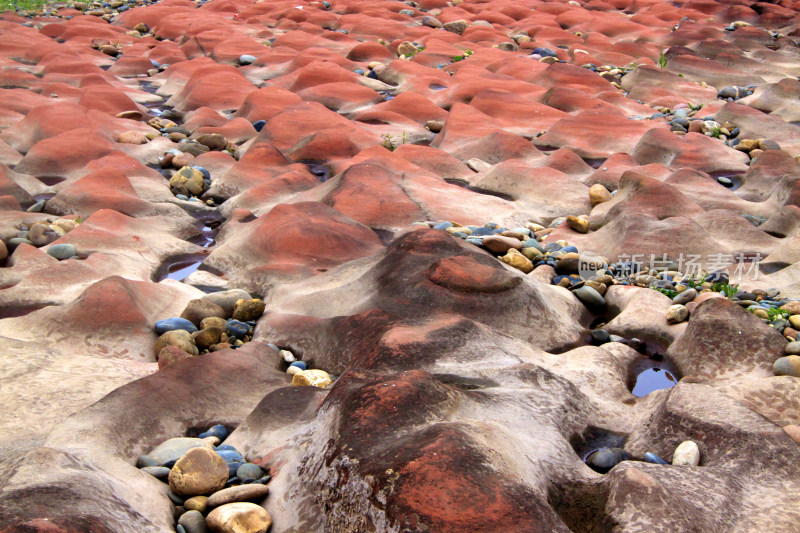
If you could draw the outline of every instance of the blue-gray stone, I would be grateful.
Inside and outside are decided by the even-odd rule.
[[[644,456],[645,461],[650,463],[664,465],[668,465],[669,463],[655,454],[650,452],[646,452]]]
[[[247,463],[240,466],[237,470],[236,475],[239,479],[243,481],[247,479],[251,479],[256,480],[261,478],[264,474],[263,470],[258,465],[251,463]]]
[[[631,459],[631,457],[624,449],[618,448],[604,448],[594,452],[586,458],[586,462],[591,468],[601,473],[606,473],[622,461]]]
[[[494,235],[495,233],[493,228],[484,227],[480,227],[473,230],[471,236],[474,237],[480,237]]]
[[[151,58],[150,61],[151,65],[155,68],[159,68],[161,64]]]
[[[558,251],[560,251],[566,254],[567,253],[578,253],[578,251],[577,247],[571,245],[562,248]]]
[[[227,450],[234,451],[238,452],[234,446],[227,444],[220,444],[219,446],[215,447],[215,451],[223,451]]]
[[[433,226],[433,229],[444,230],[453,226],[452,222],[447,221],[440,223]]]
[[[224,459],[227,463],[234,462],[240,462],[245,463],[244,459],[241,454],[237,451],[233,450],[217,450],[217,454]]]
[[[271,479],[271,475],[268,474],[262,477],[257,480],[257,483],[263,484],[267,484]]]
[[[280,348],[276,345],[272,343],[268,343],[268,346],[277,352],[280,352]]]
[[[168,496],[171,501],[175,504],[179,506],[183,505],[184,501],[185,503],[185,498],[182,497],[173,492],[174,491],[169,490],[168,492]]]
[[[454,232],[453,231],[452,236],[455,237],[463,239],[465,239],[469,236],[465,233],[461,232]]]
[[[184,201],[188,201],[189,199],[189,197],[185,195],[181,194],[175,194],[176,198]]]
[[[241,65],[248,65],[253,63],[256,61],[256,57],[251,55],[246,54],[239,56],[238,60]]]
[[[262,131],[263,127],[267,124],[265,120],[259,120],[253,123],[253,125],[254,129],[258,132]]]
[[[573,292],[579,300],[587,306],[592,307],[599,307],[605,305],[605,301],[602,295],[600,295],[594,288],[587,286],[583,286],[573,291]]]
[[[528,239],[523,243],[522,248],[527,248],[531,247],[536,249],[543,253],[545,252],[545,248],[541,246],[541,244],[534,238],[530,238],[532,239]]]
[[[204,179],[211,179],[211,176],[209,171],[205,168],[201,166],[193,166],[192,168],[199,171],[203,175]]]
[[[186,531],[183,526],[179,524],[179,525],[176,526],[176,533],[186,533]]]
[[[155,331],[159,336],[167,332],[177,330],[184,330],[190,333],[198,331],[197,327],[193,323],[186,319],[179,317],[174,317],[158,321],[157,321],[154,326]]]
[[[228,435],[226,428],[222,425],[218,424],[211,427],[205,432],[198,435],[198,438],[216,437],[223,441]]]
[[[601,329],[591,330],[591,336],[594,341],[600,344],[604,343],[609,342],[610,338],[610,334],[605,330]]]
[[[693,288],[690,288],[677,295],[673,299],[673,304],[679,304],[684,305],[692,301],[697,295],[697,290]]]
[[[148,467],[157,466],[160,464],[156,460],[151,457],[147,455],[142,455],[137,458],[136,465],[137,468],[141,468]]]
[[[50,246],[47,251],[48,255],[60,260],[65,260],[77,256],[77,251],[74,245],[67,243],[61,244],[55,244]]]
[[[469,237],[466,239],[468,243],[478,246],[482,246],[482,239],[473,237]]]
[[[249,325],[243,322],[233,319],[227,321],[226,332],[229,337],[234,337],[240,339],[247,335],[250,329]]]
[[[229,477],[236,477],[236,473],[238,470],[238,468],[244,464],[244,460],[240,461],[226,461],[226,465],[228,466],[229,470]],[[236,479],[238,480],[238,476]]]
[[[307,366],[305,362],[303,361],[296,361],[291,363],[289,366],[292,367],[298,367],[302,370],[306,370]]]
[[[158,466],[147,466],[140,469],[142,470],[140,471],[150,474],[150,475],[159,479],[165,479],[170,475],[171,469],[166,467]]]
[[[199,511],[191,510],[182,514],[178,520],[178,525],[182,526],[187,533],[207,533],[208,530],[204,516]]]

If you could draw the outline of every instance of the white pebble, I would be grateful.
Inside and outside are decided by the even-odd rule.
[[[286,350],[280,350],[280,354],[284,362],[289,363],[295,362],[296,360],[295,356],[290,351]]]
[[[683,441],[676,449],[673,455],[672,462],[673,465],[686,466],[698,466],[700,461],[700,453],[698,445],[692,441]]]

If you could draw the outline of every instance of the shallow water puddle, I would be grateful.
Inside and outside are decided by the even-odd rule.
[[[636,383],[632,391],[633,396],[643,397],[656,390],[672,388],[677,384],[677,380],[671,372],[663,368],[654,367],[646,369],[639,374],[636,379]]]

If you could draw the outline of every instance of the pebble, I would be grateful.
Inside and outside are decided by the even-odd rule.
[[[136,467],[141,469],[147,467],[158,466],[159,465],[158,461],[147,455],[142,455],[137,458]]]
[[[201,512],[201,513],[206,511],[208,498],[209,497],[200,495],[192,497],[186,500],[183,505],[185,509],[189,510],[193,510]]]
[[[697,290],[693,288],[690,288],[677,295],[673,299],[673,303],[683,305],[692,301],[698,295]]]
[[[219,424],[213,426],[206,431],[197,436],[202,439],[209,437],[215,437],[222,441],[228,436],[228,432],[224,426]]]
[[[582,234],[588,233],[589,229],[589,221],[585,219],[571,215],[566,217],[566,222],[569,227],[575,231]]]
[[[605,299],[594,289],[587,286],[583,286],[573,291],[573,294],[584,304],[589,307],[599,307],[605,305]]]
[[[184,330],[190,333],[198,332],[198,328],[188,320],[180,317],[174,317],[158,321],[154,325],[155,332],[159,335],[175,330]]]
[[[193,448],[205,446],[204,440],[197,438],[179,437],[166,440],[147,454],[138,459],[144,461],[144,456],[155,462],[154,465],[162,465],[168,462],[177,460]]]
[[[522,248],[522,242],[517,239],[509,237],[505,237],[497,235],[489,235],[483,239],[483,246],[493,252],[500,254],[504,254],[513,248],[518,250]]]
[[[677,324],[683,322],[688,319],[689,315],[689,311],[685,306],[680,304],[676,304],[669,307],[667,311],[666,318],[668,324]]]
[[[251,64],[255,62],[257,58],[254,56],[245,54],[240,56],[239,56],[238,60],[241,65],[247,65]]]
[[[223,488],[229,478],[229,470],[223,458],[216,451],[203,447],[191,448],[176,462],[169,475],[169,486],[172,491],[181,496],[191,496],[211,494]]]
[[[296,362],[297,360],[292,352],[288,350],[280,350],[279,353],[283,361],[290,364]]]
[[[265,498],[269,492],[268,486],[264,485],[251,483],[227,488],[220,491],[216,492],[209,497],[207,503],[208,508],[215,508],[229,503],[249,501]]]
[[[238,320],[244,322],[257,320],[263,313],[265,309],[265,302],[260,299],[240,299],[235,302],[232,317],[234,320]]]
[[[800,355],[800,341],[795,341],[786,344],[784,352],[788,355],[796,356]]]
[[[229,338],[234,338],[241,339],[249,333],[250,327],[249,325],[245,323],[235,319],[227,320],[226,329],[226,333]]]
[[[49,247],[47,251],[48,255],[49,255],[59,260],[64,260],[69,259],[78,255],[76,248],[73,244],[65,243],[61,244],[55,244]]]
[[[169,476],[170,469],[165,467],[159,466],[148,466],[141,468],[141,471],[147,473],[156,478],[164,480]]]
[[[510,248],[505,256],[500,257],[500,260],[508,265],[521,271],[526,274],[531,272],[534,269],[532,261],[516,249]]]
[[[191,355],[198,355],[199,353],[193,339],[192,335],[188,332],[184,330],[173,330],[163,334],[156,340],[154,353],[159,354],[164,347],[169,346],[175,346]]]
[[[657,455],[651,452],[646,452],[644,456],[645,461],[650,463],[664,465],[668,465],[669,463]]]
[[[673,455],[672,462],[673,465],[684,466],[698,466],[700,461],[700,451],[698,445],[693,441],[689,440],[681,443],[676,449]]]
[[[800,356],[796,355],[787,355],[776,360],[773,366],[773,371],[776,376],[783,376],[800,377]]]
[[[178,525],[182,526],[187,533],[206,533],[208,530],[204,516],[197,510],[189,510],[181,515],[178,520]]]
[[[328,386],[332,383],[332,380],[327,372],[317,369],[310,370],[305,370],[293,375],[292,386],[312,386],[320,388],[324,388]]]
[[[626,460],[630,460],[631,456],[623,449],[619,448],[604,448],[594,452],[586,458],[586,462],[590,467],[599,472],[604,474],[611,470],[615,466],[621,462]]]
[[[611,200],[613,197],[606,187],[601,184],[595,184],[590,187],[589,192],[589,196],[592,207]]]
[[[210,512],[206,518],[206,522],[211,531],[215,533],[265,533],[271,525],[271,518],[265,509],[255,504],[243,502],[225,504]]]
[[[256,480],[263,477],[264,473],[260,466],[252,463],[246,463],[239,467],[236,472],[236,477],[243,481],[250,479]]]

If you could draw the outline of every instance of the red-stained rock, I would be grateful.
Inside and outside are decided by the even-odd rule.
[[[303,100],[320,103],[330,110],[345,114],[365,108],[384,101],[384,97],[373,90],[356,83],[348,82],[334,82],[317,85],[296,92]]]
[[[205,106],[218,110],[225,110],[238,109],[243,103],[249,93],[255,90],[255,86],[242,75],[236,67],[219,65],[202,66],[193,72],[182,89],[168,100],[167,104],[182,110],[190,110]]]
[[[206,260],[207,264],[222,271],[248,285],[263,286],[276,277],[305,277],[324,271],[342,263],[375,253],[382,248],[380,240],[374,232],[321,203],[304,202],[295,204],[281,204],[272,209],[267,215],[250,222],[238,224],[236,231],[228,230],[223,241]]]
[[[302,98],[287,90],[274,87],[267,87],[250,92],[235,115],[237,117],[242,117],[252,122],[260,120],[269,120],[290,105],[302,102]]]
[[[575,115],[562,118],[543,134],[532,141],[539,149],[547,149],[568,148],[581,157],[590,159],[597,158],[604,159],[617,152],[631,152],[645,133],[654,129],[660,129],[669,134],[663,125],[654,122],[634,121],[615,111],[600,111],[588,110]]]
[[[114,150],[114,144],[103,136],[99,135],[92,130],[84,128],[70,130],[37,142],[26,154],[14,170],[19,172],[39,176],[67,178],[81,171],[87,164],[108,154]]]
[[[408,195],[402,185],[403,180],[402,175],[374,160],[368,160],[349,167],[342,175],[335,189],[322,200],[341,213],[369,227],[401,227],[424,218],[424,213],[420,208]]]

